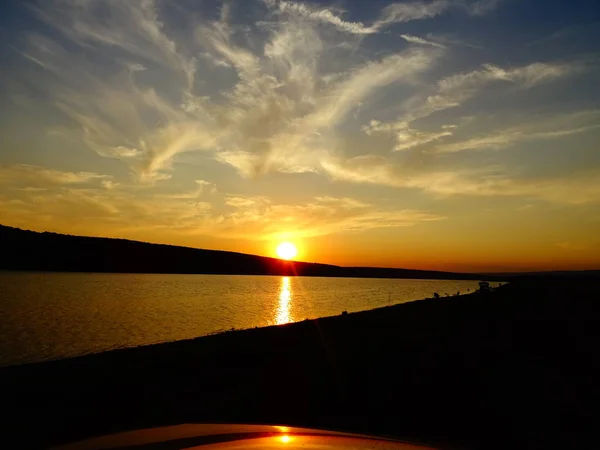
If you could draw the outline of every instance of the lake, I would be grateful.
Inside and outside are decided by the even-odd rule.
[[[0,272],[0,365],[5,365],[67,357],[119,348],[192,338],[225,330],[280,324],[368,309],[430,297],[436,292],[442,295],[477,289],[477,281],[291,277],[209,275],[51,273]]]

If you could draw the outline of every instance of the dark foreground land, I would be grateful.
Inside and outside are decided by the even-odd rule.
[[[566,448],[599,448],[591,439],[597,423],[600,396],[599,333],[599,281],[520,280],[491,293],[421,301],[376,310],[270,328],[240,331],[185,341],[110,352],[65,360],[0,369],[4,443],[19,435],[18,445],[1,446],[7,448],[43,447],[101,434],[151,426],[192,422],[231,422],[299,425],[387,435],[462,448],[549,448],[567,442]]]

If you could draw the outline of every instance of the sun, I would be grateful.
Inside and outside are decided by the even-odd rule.
[[[291,437],[288,435],[284,435],[279,438],[280,442],[284,443],[285,444],[290,443],[292,441],[292,437]]]
[[[289,242],[284,242],[279,244],[276,250],[278,257],[285,260],[289,260],[293,258],[297,255],[297,250],[295,245]]]

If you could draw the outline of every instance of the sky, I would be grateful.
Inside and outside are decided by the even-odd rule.
[[[298,248],[298,260],[337,264],[465,271],[600,269],[600,6],[597,1],[496,0],[366,1],[307,2],[275,0],[214,1],[190,0],[42,0],[1,2],[0,21],[0,223],[30,230],[113,237],[273,256],[280,241],[292,241]]]

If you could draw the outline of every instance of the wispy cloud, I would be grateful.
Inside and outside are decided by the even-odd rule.
[[[501,0],[481,0],[472,2],[468,1],[454,0],[410,1],[393,3],[385,7],[381,12],[380,17],[369,25],[359,22],[346,21],[335,11],[329,8],[321,8],[304,3],[284,0],[266,0],[266,4],[275,8],[281,14],[294,14],[316,22],[333,26],[340,31],[358,35],[365,35],[374,34],[394,24],[434,18],[452,9],[463,9],[472,15],[483,15],[493,10],[500,4]]]
[[[430,2],[420,1],[397,3],[393,3],[384,8],[381,16],[379,20],[375,22],[375,26],[380,28],[389,24],[406,22],[431,18],[439,15],[446,11],[457,3],[446,0],[435,0]]]
[[[336,145],[335,127],[345,122],[350,112],[377,90],[396,82],[410,82],[415,75],[429,69],[438,55],[435,50],[412,49],[367,62],[347,60],[349,64],[331,83],[322,83],[325,74],[319,70],[319,64],[333,49],[326,45],[316,23],[306,23],[309,6],[287,2],[274,2],[271,6],[286,14],[270,29],[259,50],[241,44],[236,29],[228,23],[229,15],[224,12],[218,20],[199,22],[187,40],[173,31],[160,16],[161,10],[150,0],[143,3],[108,2],[106,6],[111,11],[110,20],[97,20],[96,2],[63,2],[37,11],[48,24],[54,26],[69,39],[68,45],[94,49],[95,58],[80,58],[63,44],[40,35],[30,35],[29,51],[50,67],[54,76],[43,82],[59,109],[79,126],[78,133],[87,145],[101,155],[123,161],[144,181],[155,182],[168,179],[173,157],[184,152],[210,151],[216,160],[235,166],[243,176],[251,176],[274,170],[294,172],[319,170],[319,157]],[[196,72],[200,66],[205,70],[232,70],[237,80],[218,94],[209,91],[205,96],[196,84]],[[395,9],[394,16],[408,18],[409,12],[402,15]],[[74,64],[78,67],[77,74],[69,70]],[[319,13],[318,17],[332,18],[327,14]],[[115,59],[115,48],[122,55]]]
[[[190,191],[186,192],[182,192],[165,194],[160,194],[156,196],[160,198],[174,199],[191,200],[198,199],[204,195],[207,191],[211,194],[215,194],[217,192],[217,188],[215,184],[204,180],[194,180],[197,187]]]
[[[112,177],[94,173],[51,170],[40,166],[15,165],[0,167],[0,185],[13,187],[12,194],[0,192],[0,215],[7,224],[34,223],[52,228],[58,224],[65,230],[75,231],[82,227],[93,227],[99,234],[103,226],[110,226],[113,231],[125,232],[133,226],[139,230],[177,230],[182,233],[201,234],[230,238],[259,239],[273,239],[287,232],[298,238],[325,235],[342,231],[355,232],[378,228],[412,226],[419,223],[442,220],[444,216],[414,209],[387,209],[348,197],[319,196],[302,204],[275,203],[268,197],[219,194],[216,185],[205,180],[196,180],[194,189],[182,192],[158,193],[154,190],[141,192],[133,186],[114,183]],[[216,210],[214,204],[222,202],[226,210]]]
[[[39,4],[38,15],[64,35],[70,45],[94,50],[95,58],[80,58],[58,41],[36,34],[30,36],[26,54],[41,62],[55,75],[44,82],[59,109],[79,126],[78,132],[86,144],[100,155],[121,160],[144,182],[157,182],[170,179],[172,157],[187,152],[209,152],[217,161],[233,166],[245,177],[276,171],[291,173],[306,172],[328,173],[333,161],[344,159],[337,128],[351,119],[350,113],[380,90],[394,83],[416,83],[419,75],[431,70],[444,50],[444,45],[404,33],[403,39],[433,48],[415,48],[367,61],[349,56],[342,71],[322,72],[323,63],[335,49],[318,26],[324,24],[355,34],[368,34],[390,24],[435,17],[450,8],[460,7],[472,12],[481,11],[481,2],[453,2],[445,0],[394,3],[385,7],[372,25],[345,21],[334,10],[291,1],[266,1],[276,20],[253,46],[244,45],[237,28],[230,24],[230,8],[224,7],[216,20],[201,21],[189,29],[189,35],[174,30],[158,5],[149,0],[142,3],[106,2],[111,14],[104,20],[98,20],[97,3],[88,1]],[[575,67],[564,64],[535,63],[506,69],[486,64],[480,69],[447,77],[439,81],[435,90],[395,123],[373,122],[363,128],[371,134],[393,132],[397,138],[396,150],[406,150],[450,136],[453,130],[426,131],[410,126],[412,121],[459,105],[493,82],[515,84],[526,88],[572,73]],[[217,78],[216,69],[234,73],[234,83],[218,92],[203,92],[196,75],[199,68]],[[77,74],[67,68],[78,66]]]
[[[242,197],[232,196],[227,199],[227,204],[233,207],[234,211],[225,216],[221,226],[234,236],[247,236],[255,230],[259,231],[262,239],[280,238],[285,233],[299,238],[310,237],[342,232],[356,232],[379,228],[412,226],[422,222],[442,220],[443,216],[416,210],[404,210],[384,209],[349,198],[317,197],[313,201],[300,205],[276,204],[263,197]]]
[[[391,227],[403,227],[445,219],[440,215],[412,209],[387,209],[346,197],[316,197],[302,204],[277,203],[265,196],[246,196],[218,193],[215,186],[203,180],[197,180],[198,188],[192,191],[167,194],[140,193],[127,186],[118,186],[112,189],[45,184],[46,188],[22,190],[11,198],[0,193],[0,215],[7,224],[35,223],[39,227],[59,227],[64,230],[74,232],[80,229],[93,230],[98,234],[104,234],[102,230],[109,226],[111,232],[125,233],[134,228],[138,233],[150,230],[193,235],[208,235],[219,238],[241,238],[249,240],[273,239],[291,234],[295,238],[320,236],[342,232],[358,232],[371,229]],[[216,209],[214,203],[224,202],[225,209]]]
[[[483,88],[493,83],[508,83],[526,88],[579,72],[582,68],[576,64],[560,63],[560,64],[536,62],[528,65],[509,68],[503,68],[490,64],[484,64],[482,68],[474,71],[453,75],[439,81],[436,93],[428,97],[417,115],[421,117],[426,114],[457,106],[470,98]]]
[[[336,82],[321,86],[317,82],[316,67],[310,53],[306,55],[306,60],[290,61],[286,55],[293,54],[303,41],[293,39],[296,29],[292,27],[278,36],[267,48],[267,53],[279,67],[281,88],[276,88],[277,80],[270,76],[262,82],[252,79],[248,81],[251,85],[238,86],[239,90],[233,96],[236,114],[231,117],[234,133],[223,136],[230,144],[221,146],[227,149],[217,152],[216,158],[235,167],[246,177],[275,170],[294,173],[320,170],[320,163],[337,145],[335,127],[343,123],[356,105],[364,101],[376,90],[396,82],[409,81],[417,74],[429,68],[435,58],[435,53],[418,50],[405,51],[349,70],[338,77]],[[306,52],[311,46],[302,45],[302,52]],[[264,130],[264,124],[268,124],[268,130]]]
[[[487,14],[496,9],[504,0],[477,0],[467,6],[469,13],[475,16],[479,16]]]
[[[383,133],[395,133],[397,143],[395,150],[404,150],[432,142],[454,134],[453,130],[445,127],[438,131],[423,131],[412,128],[411,123],[417,120],[426,118],[438,112],[453,108],[458,108],[485,88],[494,85],[502,85],[515,86],[521,89],[527,89],[560,78],[581,72],[581,66],[574,64],[533,63],[529,65],[504,69],[494,65],[486,64],[480,69],[474,71],[457,74],[439,80],[435,92],[425,97],[415,101],[409,111],[395,122],[383,123],[379,121],[373,121],[362,129],[368,134]],[[471,147],[478,145],[491,147],[502,141],[513,141],[521,135],[520,131],[472,138]],[[457,151],[458,147],[448,147],[448,151]]]
[[[283,1],[272,1],[267,3],[276,6],[280,13],[292,13],[315,21],[332,25],[340,30],[354,34],[371,34],[378,32],[378,27],[367,27],[361,22],[350,22],[342,19],[329,9],[320,9],[312,7],[302,3]]]
[[[399,36],[406,41],[410,43],[413,43],[423,45],[428,45],[440,48],[446,48],[446,46],[442,44],[429,40],[416,36],[404,34],[403,34]]]
[[[505,169],[496,167],[482,167],[447,170],[435,170],[419,171],[403,169],[386,158],[366,155],[344,160],[331,160],[323,164],[328,174],[335,180],[359,183],[387,185],[394,187],[420,190],[442,198],[457,196],[491,197],[520,197],[564,204],[600,203],[600,171],[596,170],[576,172],[559,176],[536,178],[517,177]]]
[[[14,165],[6,165],[0,166],[0,184],[9,185],[12,187],[40,187],[45,188],[51,186],[62,186],[94,183],[98,184],[102,181],[106,181],[111,180],[112,176],[88,172],[68,172],[56,170],[41,166],[19,164]]]
[[[192,20],[183,5],[178,17],[161,2],[103,2],[66,0],[38,3],[37,14],[55,32],[46,34],[41,30],[27,34],[21,53],[34,69],[31,82],[70,123],[61,132],[78,138],[99,155],[121,161],[143,182],[160,184],[173,178],[173,159],[180,154],[202,152],[215,161],[232,167],[245,179],[275,172],[320,174],[340,182],[375,184],[422,191],[435,196],[470,195],[519,196],[571,203],[597,201],[596,178],[591,174],[578,181],[567,176],[544,180],[527,180],[477,167],[460,170],[422,167],[420,173],[404,163],[414,152],[426,147],[435,158],[462,151],[504,148],[522,141],[560,138],[597,129],[597,119],[580,117],[540,123],[526,117],[522,124],[496,129],[462,130],[459,121],[423,124],[437,113],[462,106],[488,90],[500,96],[507,90],[526,92],[582,72],[582,64],[563,62],[530,62],[520,65],[479,64],[454,65],[451,37],[419,30],[421,37],[404,33],[399,37],[416,46],[386,48],[377,54],[359,47],[364,36],[381,32],[391,25],[439,17],[452,9],[475,17],[493,10],[500,2],[435,0],[392,3],[378,12],[372,22],[343,20],[347,15],[338,8],[288,1],[264,1],[269,25],[237,24],[233,16],[235,4],[221,8],[220,14]],[[213,213],[204,196],[211,187],[200,184],[185,192],[160,192],[156,200],[174,216],[202,224],[239,222],[251,212],[227,202],[235,210],[229,214]],[[81,171],[68,175],[21,168],[18,175],[1,175],[23,180],[23,187],[41,187],[54,180],[76,179],[112,193],[110,201],[96,192],[85,192],[88,203],[97,198],[112,211],[121,211],[128,200],[122,187],[106,176]],[[373,205],[357,216],[338,213],[349,209],[338,203],[330,227],[361,228],[366,223],[416,223],[423,217],[408,209],[396,216]],[[301,213],[328,224],[325,212],[332,202],[319,198],[303,210],[266,201],[253,203],[269,221],[280,225],[272,211],[287,213],[301,224]],[[395,153],[387,156],[388,147],[369,148],[364,154],[348,148],[343,133],[362,129],[370,139],[391,136]],[[572,186],[567,196],[552,183]],[[146,198],[140,203],[150,210],[158,207]],[[380,117],[389,105],[393,102],[394,114]],[[172,199],[178,212],[165,205]]]
[[[515,126],[506,129],[468,138],[468,139],[434,146],[435,151],[447,153],[469,150],[476,150],[501,149],[523,141],[550,140],[588,132],[600,129],[600,111],[592,110],[590,111],[581,111],[576,113],[540,118]]]
[[[324,9],[313,7],[303,3],[280,0],[271,0],[266,3],[277,7],[280,13],[293,13],[311,20],[331,25],[340,30],[351,34],[364,35],[377,33],[384,28],[393,24],[431,18],[441,14],[455,4],[447,0],[435,0],[430,2],[418,1],[399,3],[394,3],[385,7],[382,11],[379,19],[367,26],[361,22],[350,22],[344,20],[330,9],[324,8]]]
[[[498,197],[520,197],[544,200],[550,202],[573,204],[596,203],[600,201],[600,172],[583,172],[556,177],[538,178],[517,178],[501,172],[495,171],[484,172],[480,170],[472,173],[468,171],[442,172],[418,175],[405,183],[441,195],[464,195]]]
[[[464,39],[452,34],[442,33],[436,33],[430,32],[426,34],[427,40],[437,43],[439,43],[447,47],[452,46],[462,46],[471,48],[476,49],[482,49],[481,45],[473,42],[469,42]]]
[[[369,135],[373,135],[379,133],[393,133],[397,142],[394,148],[395,151],[401,151],[406,150],[429,143],[448,136],[452,136],[454,126],[444,125],[440,131],[432,132],[417,130],[410,127],[407,122],[403,121],[392,123],[383,123],[374,120],[362,128]]]

